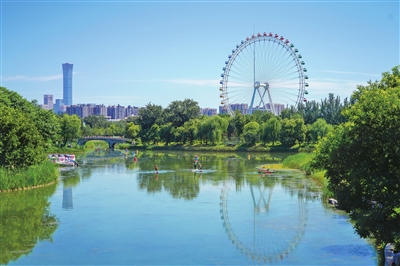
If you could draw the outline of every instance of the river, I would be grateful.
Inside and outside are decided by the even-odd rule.
[[[98,151],[77,158],[80,166],[74,169],[61,169],[58,184],[28,191],[1,193],[1,264],[18,265],[256,265],[264,264],[285,265],[377,265],[377,252],[367,241],[357,236],[346,216],[322,201],[320,188],[305,178],[304,174],[296,170],[279,170],[272,174],[260,175],[256,167],[266,163],[279,163],[287,154],[237,153],[151,152],[138,152],[136,162],[132,154],[116,151],[109,153]],[[196,153],[203,166],[203,172],[191,172]],[[154,165],[159,165],[159,174],[154,173]]]

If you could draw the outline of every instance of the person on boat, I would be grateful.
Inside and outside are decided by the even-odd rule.
[[[394,250],[393,261],[394,265],[399,266],[400,266],[400,253],[396,250]]]
[[[193,167],[195,171],[197,166],[196,163],[196,159],[193,163]]]
[[[159,169],[158,165],[155,165],[155,170],[157,173]]]
[[[199,170],[202,171],[202,165],[203,164],[199,163]]]

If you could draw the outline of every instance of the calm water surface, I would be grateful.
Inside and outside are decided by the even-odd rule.
[[[96,152],[80,158],[80,168],[60,172],[60,182],[56,185],[34,190],[1,194],[2,264],[19,265],[213,265],[259,265],[263,264],[286,265],[377,265],[376,252],[367,242],[356,235],[346,217],[322,203],[320,189],[306,180],[300,172],[287,170],[264,176],[258,174],[256,167],[265,163],[279,162],[286,155],[274,154],[247,154],[210,153],[198,154],[204,169],[202,173],[190,171],[195,153],[173,152],[163,152],[139,153],[137,163],[132,157],[113,153]],[[161,168],[157,175],[153,170],[156,164]]]

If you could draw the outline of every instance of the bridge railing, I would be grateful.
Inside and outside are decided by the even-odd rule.
[[[131,139],[126,138],[119,136],[84,136],[86,137],[82,137],[79,139],[92,140],[115,140],[119,141],[117,140],[124,141],[131,141]]]

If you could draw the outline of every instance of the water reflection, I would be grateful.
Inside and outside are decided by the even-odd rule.
[[[74,209],[73,208],[73,202],[72,191],[72,187],[65,187],[65,185],[64,184],[63,191],[63,195],[62,208],[68,210]]]
[[[52,241],[52,236],[59,226],[56,216],[49,212],[49,197],[55,193],[56,184],[50,186],[24,191],[0,193],[0,255],[0,264],[7,264],[11,261],[15,261],[22,256],[31,253],[33,249],[39,241]]]
[[[296,171],[279,171],[271,175],[259,176],[257,166],[275,160],[269,155],[228,154],[224,153],[208,154],[197,154],[203,166],[203,173],[190,171],[196,153],[182,152],[148,152],[137,154],[137,162],[131,156],[115,155],[102,158],[101,153],[80,158],[80,167],[60,173],[60,187],[51,199],[54,211],[62,222],[54,236],[54,242],[37,245],[33,252],[24,258],[19,259],[15,264],[28,265],[39,264],[54,265],[61,264],[76,265],[87,264],[134,265],[160,264],[183,265],[193,264],[200,265],[218,264],[223,265],[257,265],[263,263],[273,263],[277,265],[313,265],[354,264],[371,265],[374,251],[362,256],[369,247],[354,235],[350,224],[344,223],[346,218],[339,217],[320,203],[319,188],[304,180],[304,175]],[[153,173],[156,163],[160,168],[159,174]],[[340,254],[344,248],[350,248],[349,252]],[[8,230],[18,230],[18,224]],[[24,239],[19,239],[17,243],[23,243]]]
[[[220,206],[221,218],[225,229],[229,239],[235,247],[252,260],[259,262],[272,262],[285,259],[298,244],[303,236],[307,222],[308,216],[307,202],[310,200],[317,200],[320,196],[320,192],[314,192],[314,187],[303,179],[296,179],[296,172],[283,172],[268,176],[267,179],[256,179],[252,178],[246,179],[247,183],[241,183],[237,187],[237,182],[227,181],[221,191],[221,201]],[[297,197],[297,202],[293,201],[293,197]],[[243,227],[248,228],[252,230],[243,230]],[[247,212],[247,217],[242,215]],[[251,212],[245,209],[253,210]]]

